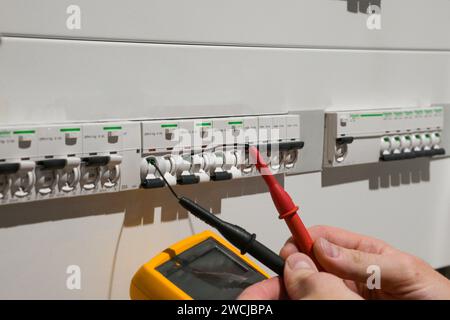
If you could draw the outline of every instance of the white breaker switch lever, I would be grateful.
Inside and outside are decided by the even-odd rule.
[[[81,177],[80,181],[81,185],[84,190],[94,190],[100,181],[101,186],[107,188],[105,189],[110,189],[118,185],[118,182],[121,176],[120,165],[122,162],[122,156],[115,154],[111,154],[106,156],[97,156],[84,158],[83,161]]]
[[[36,161],[36,171],[35,169],[36,177],[36,181],[35,186],[37,194],[41,196],[46,196],[54,193],[58,182],[58,170],[62,169],[66,166],[67,160],[65,159],[47,159],[43,160]]]
[[[191,172],[199,178],[199,182],[205,182],[210,181],[210,177],[205,170],[206,166],[205,157],[204,157],[200,154],[193,154],[191,157]]]
[[[101,179],[101,185],[109,189],[116,186],[120,178],[120,165],[122,162],[122,156],[114,154],[113,154],[109,156],[109,161],[106,166],[102,166]]]
[[[169,184],[172,186],[176,185],[176,177],[171,174],[172,170],[172,163],[167,157],[159,156],[150,156],[150,157],[143,159],[141,163],[141,179],[142,181],[141,186],[146,189],[157,188],[164,187],[165,183],[161,178],[154,165],[150,163],[154,161]]]
[[[68,157],[66,160],[66,164],[64,168],[59,170],[58,174],[59,176],[59,182],[58,180],[59,189],[65,193],[73,192],[76,188],[76,187],[80,180],[80,167],[81,159],[77,157]]]
[[[215,156],[217,163],[216,168],[213,173],[211,179],[216,181],[232,179],[238,178],[242,176],[242,172],[240,168],[242,164],[242,156],[240,151],[236,149],[231,150],[216,151]]]
[[[31,192],[33,186],[35,182],[35,176],[34,172],[35,166],[35,162],[33,161],[24,160],[19,162],[19,167],[17,172],[12,176],[11,181],[11,194],[18,198],[23,198],[29,196]]]

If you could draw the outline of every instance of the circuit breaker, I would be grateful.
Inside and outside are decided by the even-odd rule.
[[[163,187],[164,183],[150,160],[155,161],[166,179],[172,185],[178,184],[183,185],[211,181],[221,181],[253,176],[256,172],[254,165],[248,155],[248,147],[252,145],[257,146],[266,157],[270,166],[276,173],[280,173],[289,171],[298,158],[298,151],[303,148],[304,143],[300,137],[300,115],[282,115],[230,117],[203,119],[162,120],[142,122],[142,149],[141,176],[143,188],[156,188]]]
[[[358,110],[351,110],[332,112],[326,112],[325,126],[324,167],[330,167],[379,162],[396,161],[421,157],[433,157],[445,155],[446,151],[442,146],[443,140],[444,115],[445,109],[441,106],[420,108],[405,108]]]
[[[86,124],[77,123],[18,127],[5,127],[0,129],[0,204],[14,203],[26,201],[40,200],[139,188],[139,173],[135,170],[139,166],[140,156],[140,124],[136,122],[99,123]]]

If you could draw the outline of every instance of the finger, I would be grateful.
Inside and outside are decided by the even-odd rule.
[[[269,279],[259,282],[247,288],[238,296],[237,300],[275,300],[286,299],[286,294],[283,285],[282,280],[278,277],[274,277]]]
[[[295,253],[298,253],[299,251],[295,244],[294,243],[292,237],[288,239],[283,247],[280,251],[280,256],[285,260],[291,255]]]
[[[394,248],[392,248],[384,242],[378,239],[362,235],[334,227],[326,226],[318,225],[320,226],[315,226],[308,229],[312,238],[314,241],[320,238],[324,238],[333,243],[345,248],[359,250],[367,252],[374,253],[390,252]]]
[[[346,286],[342,280],[330,274],[318,272],[316,267],[311,259],[305,255],[300,253],[296,253],[287,258],[284,275],[284,280],[287,292],[290,298],[295,300],[304,299],[356,299],[360,297],[353,292]]]
[[[323,238],[319,238],[314,244],[313,248],[315,257],[322,267],[327,271],[341,278],[365,283],[370,275],[369,266],[374,266],[378,267],[382,274],[381,280],[393,283],[401,279],[404,272],[410,268],[408,265],[409,261],[406,256],[399,252],[394,255],[383,255],[365,252],[360,250],[348,249],[334,244]]]

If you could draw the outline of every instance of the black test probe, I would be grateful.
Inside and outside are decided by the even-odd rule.
[[[252,234],[241,227],[227,222],[219,218],[192,200],[183,196],[178,196],[169,184],[162,173],[153,158],[148,162],[153,165],[173,195],[178,199],[178,203],[184,208],[203,221],[220,232],[227,240],[240,250],[243,255],[247,253],[249,254],[276,273],[281,276],[283,275],[284,265],[284,260],[278,255],[261,243],[256,240],[256,234]]]

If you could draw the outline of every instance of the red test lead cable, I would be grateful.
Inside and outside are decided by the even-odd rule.
[[[253,161],[256,159],[256,167],[261,174],[269,189],[273,201],[279,214],[279,219],[284,219],[293,237],[295,243],[300,252],[305,253],[314,260],[312,249],[313,245],[313,241],[308,231],[302,221],[297,212],[299,208],[294,203],[289,195],[278,182],[270,170],[256,147],[250,145],[249,149],[250,157]]]

